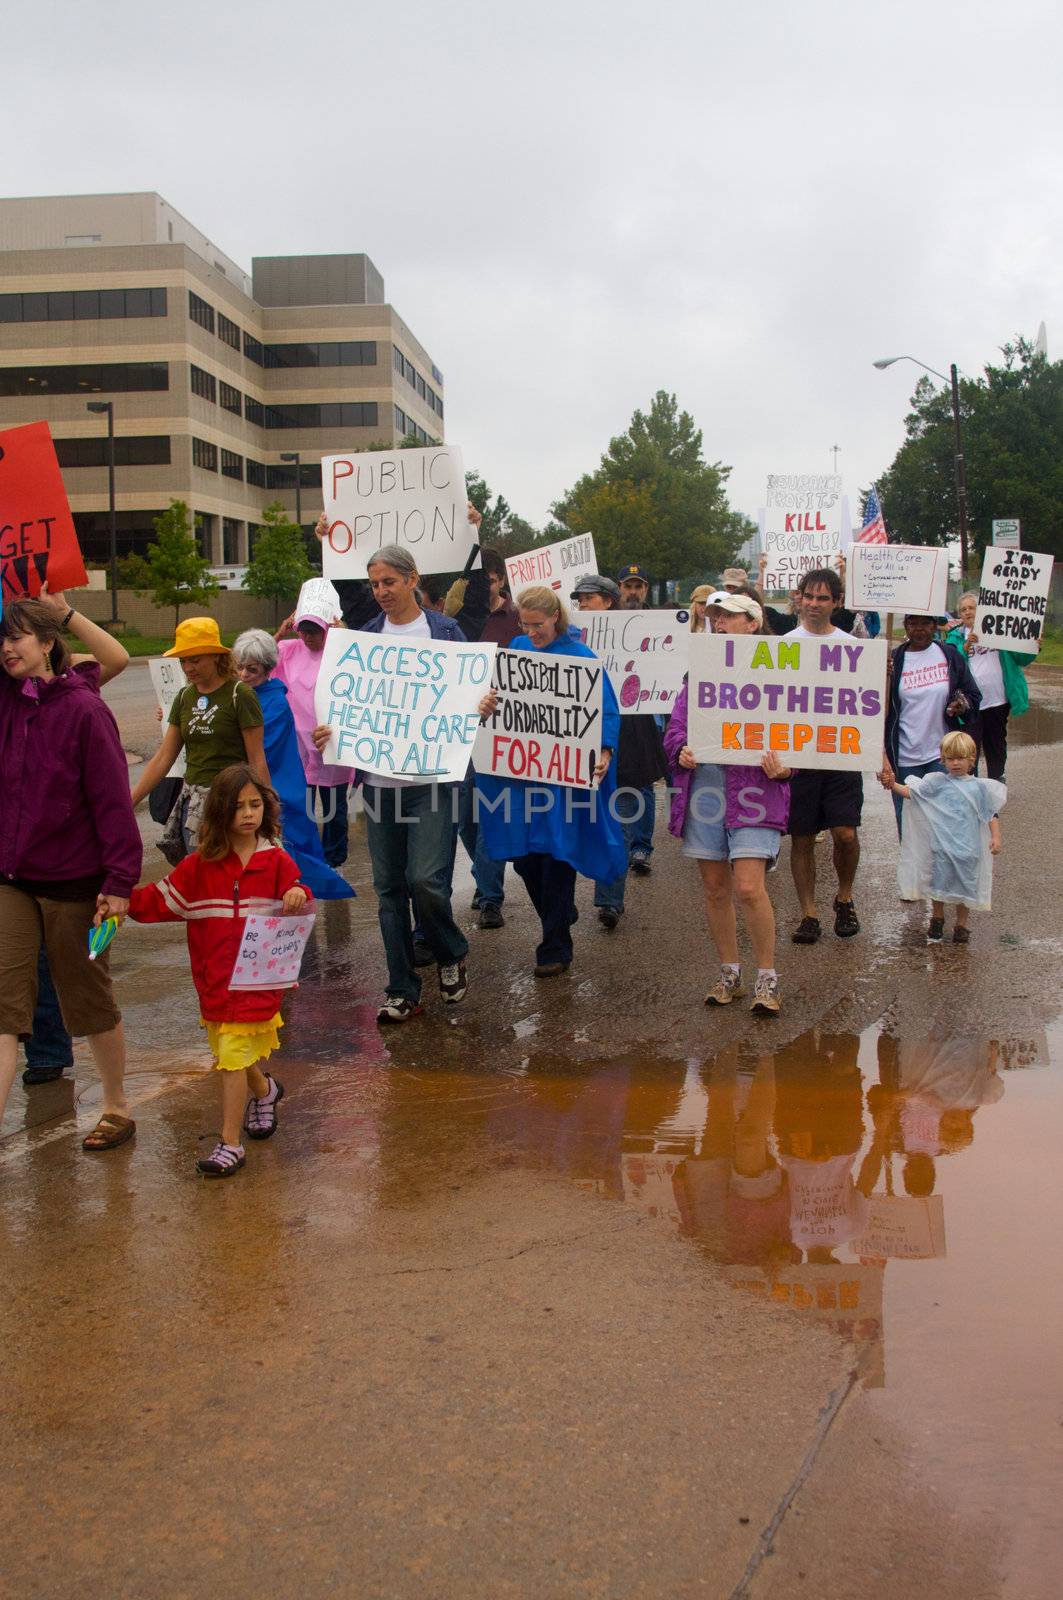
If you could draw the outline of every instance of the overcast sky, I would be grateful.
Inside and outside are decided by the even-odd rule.
[[[0,188],[6,195],[155,189],[244,266],[257,254],[367,251],[384,275],[389,298],[446,375],[447,439],[534,523],[660,388],[673,391],[703,430],[706,457],[732,465],[731,503],[753,515],[769,471],[830,471],[832,444],[852,498],[893,459],[917,368],[872,370],[873,358],[907,352],[945,372],[951,360],[975,374],[1005,340],[1047,323],[1050,357],[1063,349],[1063,233],[1059,7],[1050,0],[870,0],[726,0],[557,0],[351,5],[332,0],[63,4],[16,1],[5,18],[5,151]]]

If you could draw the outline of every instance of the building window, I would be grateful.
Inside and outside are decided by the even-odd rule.
[[[256,487],[265,488],[267,481],[265,465],[250,458],[246,458],[246,483]]]
[[[265,427],[265,408],[261,402],[245,394],[244,401],[244,415],[246,420],[260,427]]]
[[[115,466],[130,466],[171,464],[170,436],[115,436]],[[53,440],[60,468],[102,467],[108,465],[108,442],[105,437],[89,437]]]
[[[243,457],[222,447],[221,454],[221,474],[229,478],[243,481]]]
[[[214,542],[214,529],[217,518],[212,514],[193,512],[194,535],[201,556],[209,561],[213,560]]]
[[[218,472],[218,450],[216,445],[193,436],[192,445],[193,465],[211,472]]]
[[[408,422],[405,414],[397,404],[394,408],[394,427],[404,438],[408,430]]]
[[[32,396],[63,394],[114,393],[169,389],[168,363],[163,362],[128,363],[99,363],[71,366],[47,366],[0,368],[0,396]]]
[[[241,347],[241,335],[239,327],[230,319],[219,311],[217,317],[217,331],[219,339],[238,352]]]
[[[243,349],[245,357],[260,366],[265,366],[265,358],[264,347],[260,341],[245,331],[243,338]]]
[[[242,397],[240,392],[223,380],[219,380],[219,402],[222,408],[239,417],[242,412]]]
[[[295,487],[295,466],[271,465],[266,468],[266,488],[287,490]],[[320,463],[299,463],[299,481],[302,488],[321,489],[322,480]]]
[[[295,343],[273,344],[265,346],[265,366],[272,368],[297,368],[377,365],[377,344],[372,341],[342,341],[335,342]]]
[[[189,316],[192,321],[209,332],[213,334],[215,330],[215,314],[213,308],[193,292],[189,290]]]
[[[266,427],[273,429],[360,427],[378,427],[378,407],[376,402],[344,402],[328,404],[301,404],[266,407]]]
[[[165,288],[142,289],[92,290],[0,295],[0,323],[11,323],[167,316],[167,292]]]
[[[216,381],[213,375],[206,372],[190,363],[190,384],[192,393],[211,402],[216,402]]]
[[[237,561],[239,523],[237,519],[222,517],[222,561],[225,566],[235,565]]]

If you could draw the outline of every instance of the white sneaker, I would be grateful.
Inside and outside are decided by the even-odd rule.
[[[704,1001],[706,1005],[726,1006],[736,999],[743,998],[747,992],[742,983],[741,972],[722,967],[719,980],[705,997]]]
[[[750,1009],[753,1013],[770,1014],[778,1013],[780,1009],[780,992],[778,978],[767,974],[758,974],[754,990],[754,996]]]

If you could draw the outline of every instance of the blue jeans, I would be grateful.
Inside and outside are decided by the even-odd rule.
[[[458,835],[470,858],[477,897],[481,905],[492,904],[500,907],[504,900],[505,861],[494,861],[487,855],[482,831],[479,826],[474,807],[475,791],[475,775],[471,766],[459,789]]]
[[[48,965],[46,951],[42,943],[38,959],[38,994],[33,1020],[33,1033],[24,1045],[27,1064],[33,1067],[69,1067],[72,1063],[72,1038],[64,1027],[58,999]]]
[[[411,899],[420,933],[439,965],[452,965],[466,957],[469,943],[453,920],[448,883],[451,866],[454,831],[449,785],[418,784],[396,789],[366,785],[364,796],[368,846],[388,971],[387,993],[418,1003],[422,984],[414,966],[409,904]]]
[[[939,758],[922,765],[906,767],[901,765],[896,773],[896,780],[900,783],[904,783],[911,776],[922,776],[935,772],[943,772],[945,768]],[[895,810],[898,838],[902,837],[903,798],[894,794],[892,798]]]
[[[632,852],[637,849],[647,857],[652,853],[652,842],[655,813],[655,793],[652,787],[638,789],[617,788],[611,802],[614,814],[621,825],[629,860]],[[597,908],[610,907],[623,911],[627,873],[626,868],[624,873],[611,882],[596,881],[594,903]]]
[[[327,864],[335,868],[343,865],[348,859],[348,784],[341,785],[307,786],[309,806],[312,813],[319,797],[322,815],[321,835],[323,852]]]

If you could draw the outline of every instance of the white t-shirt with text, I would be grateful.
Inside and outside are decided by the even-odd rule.
[[[421,611],[412,622],[405,624],[394,624],[385,616],[382,632],[388,636],[407,639],[430,638],[431,632],[425,612]],[[367,786],[386,788],[407,787],[424,782],[424,779],[410,779],[372,774],[366,774],[364,780]]]
[[[946,732],[945,711],[949,698],[949,661],[940,646],[932,643],[923,651],[906,650],[899,685],[898,755],[901,767],[914,767],[924,765],[939,758],[941,742]]]

